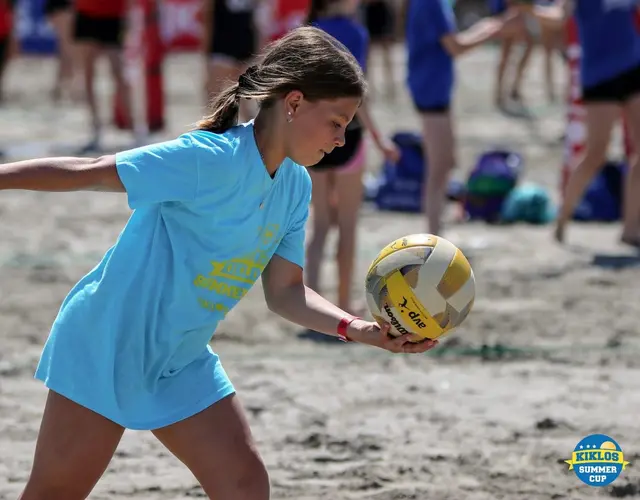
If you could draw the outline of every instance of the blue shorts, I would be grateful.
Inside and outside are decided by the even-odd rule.
[[[83,406],[128,429],[137,430],[152,430],[167,426],[197,414],[213,404],[235,392],[234,388],[216,354],[208,347],[195,359],[177,371],[167,370],[155,383],[142,382],[145,378],[140,375],[150,368],[142,366],[123,349],[114,355],[113,350],[88,334],[83,334],[69,329],[52,332],[46,344],[35,375],[37,379],[42,380],[49,389]]]
[[[448,88],[440,90],[439,92],[434,92],[433,87],[430,93],[411,91],[414,106],[417,111],[421,113],[448,113],[451,107],[451,103],[453,98],[453,86],[449,86]]]

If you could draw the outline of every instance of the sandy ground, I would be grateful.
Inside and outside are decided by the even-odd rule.
[[[640,431],[637,418],[640,407],[638,305],[640,272],[637,255],[617,244],[618,226],[576,225],[570,231],[571,246],[562,249],[551,242],[549,227],[490,227],[482,224],[450,225],[446,235],[465,250],[475,270],[478,288],[476,307],[462,328],[431,355],[403,357],[356,345],[311,342],[299,336],[301,329],[270,314],[264,304],[259,284],[229,316],[213,339],[249,413],[252,427],[271,473],[274,498],[317,499],[542,500],[640,496],[640,479],[634,462],[640,460]],[[15,499],[28,474],[46,391],[32,376],[44,340],[64,295],[114,241],[129,215],[124,196],[109,194],[43,194],[4,192],[0,204],[0,498]],[[557,142],[563,127],[562,109],[544,104],[540,58],[533,59],[526,91],[538,118],[531,121],[509,119],[491,109],[495,52],[486,48],[462,59],[457,108],[461,173],[484,146],[505,142],[524,153],[527,163],[526,178],[556,189],[561,152]],[[0,110],[0,142],[16,157],[62,151],[87,139],[83,109],[73,104],[54,108],[47,100],[54,69],[51,61],[27,60],[14,64],[8,79],[9,104]],[[204,496],[189,472],[147,433],[127,432],[113,461],[91,499],[178,499]],[[611,487],[600,489],[583,486],[563,462],[581,438],[596,431],[608,434],[621,444],[632,464]],[[170,129],[166,138],[180,133],[201,114],[198,60],[190,55],[171,59],[167,66]],[[365,205],[361,223],[357,276],[353,289],[360,293],[366,267],[381,247],[396,237],[425,230],[421,216],[378,213]],[[402,83],[402,52],[397,51],[399,96],[392,102],[374,94],[374,113],[387,132],[418,127]],[[324,273],[326,293],[333,297],[336,268],[329,262]],[[126,134],[109,133],[106,143],[114,149],[129,147]],[[375,169],[379,158],[372,151],[370,166]],[[102,91],[109,91],[104,70]]]

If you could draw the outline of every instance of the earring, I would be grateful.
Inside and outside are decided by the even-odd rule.
[[[287,121],[289,123],[291,123],[293,119],[292,116],[291,112],[288,112],[288,116]]]

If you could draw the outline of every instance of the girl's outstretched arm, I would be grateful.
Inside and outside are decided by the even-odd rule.
[[[56,157],[22,161],[0,165],[0,190],[25,190],[59,192],[92,190],[114,192],[124,192],[125,189],[116,169],[116,155],[106,155],[96,159],[69,157]]]

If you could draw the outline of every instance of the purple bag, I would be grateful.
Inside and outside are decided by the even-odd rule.
[[[480,155],[479,159],[469,175],[466,185],[466,192],[464,206],[466,213],[471,220],[483,220],[489,222],[497,222],[500,218],[503,203],[511,191],[516,185],[523,167],[523,160],[520,154],[507,150],[490,150]]]

